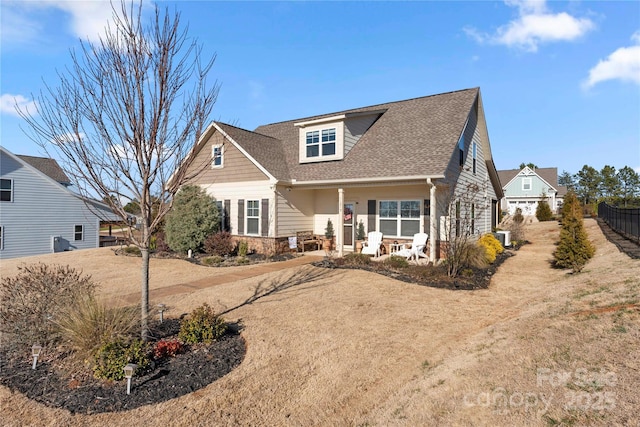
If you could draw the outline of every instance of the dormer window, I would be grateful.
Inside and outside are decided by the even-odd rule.
[[[317,162],[333,160],[340,160],[344,158],[344,117],[340,116],[310,121],[296,124],[300,129],[300,149],[299,154],[301,163]]]
[[[311,131],[306,132],[306,157],[309,158],[323,156],[332,156],[336,154],[336,128],[334,128]]]
[[[335,155],[336,151],[336,129],[334,128],[322,130],[322,152],[323,156]]]

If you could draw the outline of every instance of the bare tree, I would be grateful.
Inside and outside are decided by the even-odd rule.
[[[483,219],[483,204],[486,203],[482,196],[481,187],[475,183],[467,183],[451,186],[449,192],[441,205],[444,209],[441,213],[445,218],[443,230],[442,240],[446,240],[444,251],[446,255],[446,264],[449,276],[456,277],[464,267],[468,265],[472,251],[472,245],[479,236],[479,221]]]
[[[80,193],[105,200],[125,222],[129,216],[120,199],[138,200],[142,221],[139,232],[128,231],[130,241],[140,249],[142,254],[141,303],[141,332],[143,339],[148,339],[149,273],[149,248],[152,234],[171,207],[173,197],[183,183],[199,172],[206,165],[193,165],[193,147],[202,135],[217,97],[219,85],[207,83],[207,75],[214,63],[215,55],[202,62],[202,47],[180,27],[180,13],[156,8],[152,20],[143,24],[141,2],[136,5],[124,0],[117,6],[112,5],[113,22],[106,27],[104,34],[97,43],[82,42],[80,52],[71,51],[72,65],[59,74],[59,87],[46,86],[36,98],[38,110],[33,114],[21,109],[20,113],[29,125],[29,136],[47,151],[54,151],[74,180]]]

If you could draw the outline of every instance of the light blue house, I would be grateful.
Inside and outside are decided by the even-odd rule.
[[[84,198],[68,189],[70,182],[55,160],[37,157],[18,156],[0,146],[0,259],[5,259],[64,251],[86,249],[99,247],[99,232],[101,220],[112,221],[117,219],[108,206],[100,202]]]
[[[501,201],[501,209],[511,215],[515,214],[517,208],[521,209],[523,215],[535,215],[536,210],[543,194],[547,197],[547,202],[553,212],[557,212],[562,206],[562,202],[567,190],[566,187],[558,185],[558,179],[557,168],[537,168],[533,169],[526,167],[522,169],[504,170],[497,172],[503,185],[504,198]]]

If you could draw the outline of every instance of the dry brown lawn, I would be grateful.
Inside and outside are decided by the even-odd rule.
[[[526,237],[532,242],[502,264],[489,289],[477,291],[452,291],[412,285],[364,271],[327,270],[306,266],[172,296],[163,301],[171,306],[170,315],[181,315],[206,301],[220,311],[232,309],[224,317],[242,322],[248,350],[244,362],[229,375],[201,390],[167,402],[121,413],[92,415],[75,415],[35,403],[0,387],[2,425],[97,426],[165,425],[180,426],[276,426],[557,425],[637,425],[640,400],[637,390],[640,383],[640,261],[630,259],[605,240],[594,220],[584,221],[598,252],[580,275],[550,268],[550,260],[559,228],[556,222],[527,224]],[[2,276],[13,275],[19,262],[32,261],[53,262],[81,268],[99,282],[106,298],[138,291],[139,259],[114,256],[109,248],[2,262]],[[151,293],[155,289],[232,271],[198,267],[179,260],[152,260]],[[263,289],[274,289],[270,294],[249,304],[242,304]]]

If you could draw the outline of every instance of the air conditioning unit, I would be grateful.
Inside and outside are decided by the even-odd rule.
[[[511,231],[498,231],[497,234],[499,234],[503,235],[503,239],[499,239],[505,248],[506,247],[510,247],[511,245]]]

